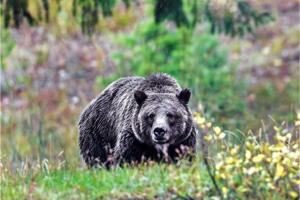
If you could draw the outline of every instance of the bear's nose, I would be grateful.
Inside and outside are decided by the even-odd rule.
[[[157,139],[163,139],[163,137],[166,131],[164,130],[166,129],[160,128],[155,128],[154,131],[154,135],[155,135]]]

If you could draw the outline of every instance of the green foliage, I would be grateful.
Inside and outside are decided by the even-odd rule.
[[[165,0],[156,0],[154,12],[155,20],[156,23],[159,23],[165,20],[170,20],[175,22],[177,26],[181,26],[183,25],[188,26],[189,24],[186,14],[183,9],[183,1],[181,0],[171,0],[173,1]]]
[[[15,46],[15,42],[11,36],[11,35],[10,31],[6,29],[2,29],[1,32],[0,36],[1,38],[1,43],[0,60],[0,69],[2,70],[6,68],[6,63],[5,65],[6,59],[10,54],[14,48]]]
[[[191,1],[187,0],[156,0],[151,2],[153,6],[153,14],[155,22],[158,24],[167,20],[175,23],[178,28],[184,26],[186,27],[195,28],[196,24],[204,19],[208,19],[208,21],[211,25],[211,32],[223,32],[226,34],[234,36],[237,35],[243,35],[247,32],[252,32],[256,26],[269,22],[272,18],[270,14],[266,12],[257,12],[249,3],[244,0],[229,0],[225,2],[216,0],[212,1],[203,0],[199,1],[195,0]],[[19,27],[23,20],[27,20],[29,24],[34,25],[43,21],[49,23],[49,19],[51,14],[51,10],[58,4],[58,8],[57,11],[61,10],[66,2],[63,3],[58,1],[40,0],[33,1],[25,0],[18,1],[16,0],[6,1],[3,3],[4,9],[4,16],[5,26],[7,27],[13,22],[16,27]],[[99,17],[101,13],[105,17],[112,16],[113,9],[119,1],[115,0],[72,0],[71,3],[73,16],[81,16],[79,21],[83,32],[90,34],[95,31],[96,24],[99,24]],[[123,2],[127,8],[131,5],[131,0],[123,0]],[[29,4],[35,4],[35,11],[29,10]],[[33,14],[37,11],[38,15]]]
[[[99,10],[101,9],[103,16],[111,16],[113,7],[115,6],[116,0],[112,0],[108,1],[104,0],[78,0],[78,6],[81,10],[81,27],[83,32],[91,34],[90,33],[94,32],[94,29],[97,24],[99,20]]]
[[[157,25],[151,23],[142,23],[132,35],[119,37],[124,48],[115,54],[115,60],[118,66],[118,71],[115,77],[134,74],[144,76],[154,72],[163,72],[173,75],[183,86],[192,88],[193,98],[193,104],[195,108],[200,100],[203,104],[204,108],[207,114],[211,116],[215,116],[220,123],[223,123],[227,117],[231,118],[242,115],[246,107],[242,99],[245,90],[242,82],[235,77],[235,69],[232,65],[227,63],[227,52],[221,46],[217,37],[206,33],[198,34],[184,27],[179,28],[173,27],[167,27],[165,23]],[[238,120],[232,123],[239,123]]]
[[[247,1],[243,0],[229,0],[225,1],[225,3],[217,0],[213,0],[205,6],[205,15],[210,23],[211,25],[211,33],[225,33],[226,35],[237,36],[235,35],[242,36],[246,33],[253,33],[254,28],[259,27],[257,26],[263,25],[273,20],[273,18],[270,13],[266,12],[260,12],[254,9]]]
[[[5,27],[8,27],[11,20],[13,18],[14,23],[16,27],[19,27],[23,19],[27,19],[27,20],[32,26],[35,22],[35,20],[29,12],[28,9],[28,1],[26,0],[11,0],[7,1],[1,2],[1,6],[3,2],[3,6],[4,12],[3,11],[4,19],[4,23]]]

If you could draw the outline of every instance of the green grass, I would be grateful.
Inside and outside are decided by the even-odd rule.
[[[135,167],[130,167],[118,168],[110,170],[102,169],[87,169],[83,168],[67,169],[54,169],[46,170],[41,168],[38,170],[29,170],[22,176],[22,172],[14,173],[10,172],[2,173],[1,188],[1,195],[2,199],[26,199],[30,198],[37,199],[101,199],[137,198],[153,199],[154,198],[176,198],[199,197],[211,190],[211,194],[215,193],[207,173],[204,166],[195,163],[193,164],[183,164],[179,166],[162,164],[146,164]]]

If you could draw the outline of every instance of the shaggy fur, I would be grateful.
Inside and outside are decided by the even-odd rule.
[[[81,115],[79,123],[79,143],[81,154],[85,162],[89,166],[109,166],[113,164],[140,162],[143,160],[151,160],[158,161],[165,159],[176,161],[180,154],[184,154],[184,149],[189,149],[193,152],[195,148],[195,132],[192,120],[192,117],[187,105],[190,95],[189,89],[181,89],[176,80],[165,74],[153,74],[146,78],[140,77],[128,77],[122,78],[110,84],[98,97],[94,99]],[[155,142],[155,127],[162,127],[166,130],[166,143],[162,144]]]

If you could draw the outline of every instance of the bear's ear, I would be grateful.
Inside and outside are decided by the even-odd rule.
[[[145,93],[145,92],[138,90],[134,92],[134,97],[136,101],[138,104],[138,105],[142,105],[145,100],[146,100],[147,96]]]
[[[182,89],[180,93],[176,95],[180,102],[182,102],[184,104],[188,104],[191,94],[190,90],[186,88],[187,89]]]

